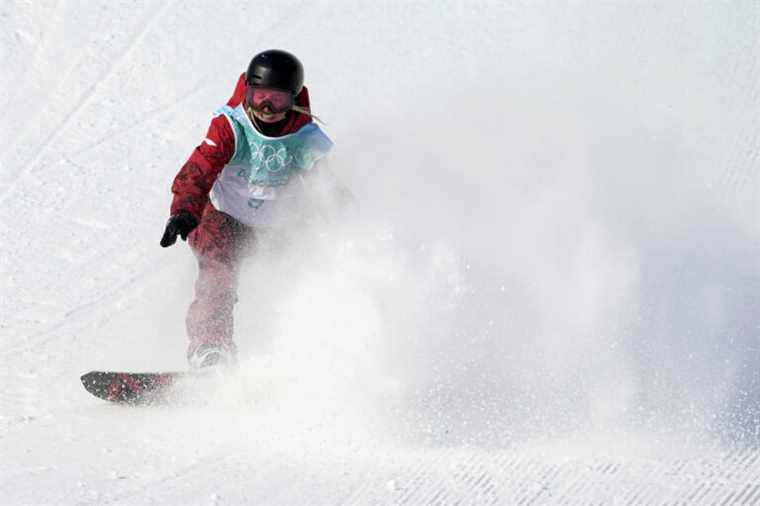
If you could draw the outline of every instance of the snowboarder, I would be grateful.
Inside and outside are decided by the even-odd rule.
[[[165,248],[174,244],[178,236],[187,240],[198,261],[199,272],[195,287],[195,298],[187,311],[186,324],[189,341],[187,356],[191,369],[235,365],[237,351],[233,339],[233,307],[236,301],[237,265],[259,226],[270,226],[294,207],[293,203],[304,198],[317,173],[326,171],[321,162],[332,146],[332,142],[312,119],[307,88],[303,85],[304,75],[302,64],[294,55],[282,50],[267,50],[254,56],[245,72],[239,78],[233,95],[225,106],[216,111],[205,138],[195,149],[174,180],[172,187],[173,197],[169,218],[160,245]]]

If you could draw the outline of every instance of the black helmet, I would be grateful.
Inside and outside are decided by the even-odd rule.
[[[304,74],[303,67],[300,61],[292,54],[282,50],[273,49],[264,51],[254,56],[249,65],[246,74],[246,81],[248,85],[274,88],[291,91],[295,95],[299,94],[303,86]]]

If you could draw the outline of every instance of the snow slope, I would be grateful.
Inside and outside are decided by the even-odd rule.
[[[755,2],[540,5],[533,2],[228,2],[212,8],[207,1],[167,2],[7,2],[0,5],[0,101],[2,105],[0,183],[0,504],[760,504],[760,345],[760,136],[760,10]],[[265,238],[243,271],[236,319],[243,360],[241,377],[171,408],[121,409],[87,396],[77,377],[90,369],[171,369],[184,367],[184,311],[192,296],[195,262],[184,243],[164,251],[157,245],[167,216],[170,182],[254,53],[269,47],[289,48],[304,61],[314,109],[335,141],[334,169],[358,197],[361,206],[353,215],[283,243]]]

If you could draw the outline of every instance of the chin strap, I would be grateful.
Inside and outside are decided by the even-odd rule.
[[[243,105],[243,106],[251,122],[255,124],[256,119],[255,116],[253,108],[247,103]]]

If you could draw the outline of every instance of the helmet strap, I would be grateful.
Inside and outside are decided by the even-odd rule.
[[[291,109],[299,113],[309,116],[319,123],[326,126],[326,123],[325,123],[315,115],[311,113],[310,109],[306,107],[302,107],[297,105],[292,105]]]
[[[309,108],[295,105],[291,106],[291,110],[308,116],[312,118],[317,122],[322,125],[327,126],[327,124],[314,114],[310,110]],[[245,102],[244,107],[251,121],[256,122],[256,118],[255,116],[253,107],[249,104]]]

